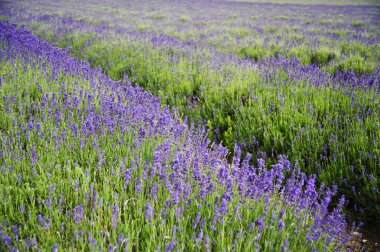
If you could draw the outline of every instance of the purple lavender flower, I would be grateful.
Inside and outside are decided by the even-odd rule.
[[[157,199],[158,185],[157,183],[154,183],[151,190],[151,197],[156,201]]]
[[[140,191],[141,193],[142,187],[140,178],[136,178],[136,191],[139,195]]]
[[[8,246],[12,246],[12,241],[11,237],[7,234],[3,234],[1,240],[3,243],[4,241],[4,244]]]
[[[124,175],[124,187],[125,187],[127,186],[129,181],[132,177],[131,172],[132,172],[131,169],[126,169]]]
[[[260,168],[260,169],[265,167],[265,160],[261,158],[260,158],[257,160],[258,164],[258,168]]]
[[[284,209],[281,209],[279,213],[279,218],[283,218],[284,214]]]
[[[28,248],[38,246],[38,244],[36,238],[34,237],[32,238],[28,237],[26,238],[25,239],[25,243]]]
[[[18,226],[16,225],[12,225],[11,228],[13,232],[14,236],[14,238],[17,242],[19,238],[19,235]]]
[[[261,218],[260,218],[255,221],[255,225],[260,227],[261,228],[262,228],[264,223],[263,222]]]
[[[45,198],[44,202],[47,207],[51,209],[51,198],[50,197],[46,199]]]
[[[112,229],[115,230],[117,226],[118,222],[119,214],[119,209],[117,203],[113,205],[112,210]]]
[[[121,244],[123,241],[124,237],[123,233],[119,233],[119,234],[117,238],[118,244]]]
[[[145,217],[148,221],[152,220],[154,212],[154,208],[151,206],[149,202],[148,202],[145,207],[146,208],[145,213]]]
[[[58,252],[59,244],[55,244],[54,246],[53,244],[52,251],[53,252]]]
[[[223,197],[222,202],[218,210],[218,211],[222,216],[226,215],[226,214],[228,210],[228,208],[226,198],[225,200]]]
[[[94,188],[93,190],[92,197],[92,202],[91,206],[93,210],[94,209],[95,210],[96,209],[97,197],[97,192]]]
[[[284,223],[282,219],[281,218],[278,222],[278,229],[281,230],[284,228]]]
[[[196,215],[196,216],[193,223],[193,229],[197,229],[196,228],[201,218],[201,214],[198,212]]]
[[[171,240],[168,246],[166,246],[164,251],[167,252],[171,251],[171,249],[172,251],[176,243],[172,240]]]
[[[203,237],[203,228],[197,235],[196,233],[196,238],[195,238],[197,242],[198,242],[202,241]]]
[[[281,245],[281,248],[287,251],[289,244],[288,240],[285,238],[284,239]]]
[[[114,248],[113,244],[109,244],[108,248],[108,252],[114,251],[115,247]]]
[[[145,137],[146,136],[146,132],[144,128],[142,127],[140,127],[138,132],[141,137]]]
[[[73,213],[75,221],[76,224],[77,222],[77,224],[81,222],[84,218],[84,211],[83,206],[84,205],[80,204],[78,205],[73,209]]]

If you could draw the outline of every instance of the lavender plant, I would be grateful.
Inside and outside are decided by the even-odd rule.
[[[264,250],[336,250],[356,248],[354,230],[348,229],[342,209],[345,203],[344,197],[333,210],[329,211],[329,205],[338,188],[317,187],[315,175],[307,176],[283,156],[267,170],[264,159],[259,159],[257,167],[250,165],[251,154],[240,160],[240,150],[237,145],[232,163],[226,161],[228,150],[223,146],[210,143],[203,129],[189,128],[149,93],[131,84],[128,78],[121,82],[113,81],[98,69],[91,68],[88,63],[71,57],[67,52],[37,38],[28,29],[0,21],[1,122],[0,127],[1,202],[0,207],[0,250],[50,250],[54,251],[83,250],[109,251],[118,250],[146,251],[151,250],[237,250],[241,251]]]

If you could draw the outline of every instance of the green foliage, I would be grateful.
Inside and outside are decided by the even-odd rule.
[[[233,149],[234,145],[234,142],[232,128],[232,124],[231,117],[229,116],[227,116],[226,125],[227,123],[227,129],[224,133],[223,140],[224,138],[224,144],[227,148],[232,149]]]
[[[149,29],[149,26],[147,25],[138,25],[137,28],[139,31],[144,31]]]
[[[314,22],[310,19],[306,19],[304,20],[303,21],[304,24],[310,24]]]
[[[148,15],[149,18],[154,19],[163,19],[165,18],[165,14],[159,13],[152,13]]]
[[[189,17],[185,16],[181,16],[180,20],[182,21],[186,21],[189,20]]]
[[[255,60],[256,61],[257,61],[265,56],[265,50],[261,47],[257,45],[253,45],[255,46],[245,47],[241,49],[240,48],[239,54],[243,56],[244,57],[250,58]]]
[[[317,64],[321,66],[325,66],[329,64],[332,61],[337,58],[336,53],[328,49],[322,48],[320,49],[318,49],[312,52],[310,56],[310,63]]]
[[[233,29],[231,29],[231,31],[234,35],[241,36],[241,37],[246,36],[252,33],[251,32],[251,31],[247,29],[235,28]]]
[[[364,26],[364,22],[361,20],[356,20],[352,22],[351,21],[351,25],[355,27],[360,27]]]
[[[274,33],[278,30],[276,26],[274,25],[268,25],[264,27],[264,31],[267,33]]]
[[[299,58],[302,65],[312,64],[316,64],[320,66],[321,67],[327,66],[333,62],[334,60],[338,60],[338,55],[333,50],[326,48],[320,48],[312,50],[311,50],[306,46],[298,46],[300,47],[295,47],[290,50],[290,55]]]
[[[342,61],[338,64],[337,69],[340,71],[352,71],[356,72],[360,74],[370,73],[374,68],[375,67],[375,63],[366,61],[363,57],[357,54],[356,55],[352,55],[347,59],[343,61]]]
[[[350,31],[347,29],[330,29],[330,33],[338,35],[344,38],[344,36],[348,36],[347,35]]]
[[[333,23],[332,20],[328,19],[326,20],[320,20],[318,23],[322,25],[328,25]]]

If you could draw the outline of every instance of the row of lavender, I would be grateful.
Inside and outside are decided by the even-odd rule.
[[[225,65],[232,64],[241,66],[246,71],[251,68],[258,67],[267,75],[273,75],[273,71],[280,69],[284,70],[291,80],[303,80],[315,86],[354,87],[374,88],[379,92],[379,82],[380,68],[378,64],[372,69],[370,73],[359,74],[351,70],[345,71],[338,71],[334,73],[323,71],[317,63],[313,64],[303,64],[299,58],[295,57],[287,58],[278,54],[256,60],[248,58],[242,59],[234,54],[228,53],[221,53],[213,46],[204,40],[199,41],[190,39],[185,40],[162,33],[158,33],[150,31],[138,31],[131,29],[127,29],[115,24],[106,22],[102,22],[95,24],[84,19],[79,19],[75,16],[69,15],[58,16],[53,14],[32,14],[33,11],[25,13],[24,11],[4,9],[2,14],[8,17],[13,16],[17,16],[17,20],[26,24],[32,22],[32,28],[39,30],[50,40],[65,47],[75,46],[74,41],[73,44],[66,44],[64,40],[66,38],[73,40],[76,38],[75,34],[79,31],[84,32],[84,37],[79,48],[73,48],[75,55],[80,53],[74,50],[82,51],[80,57],[86,56],[86,49],[99,40],[116,40],[120,39],[119,35],[126,40],[150,42],[156,47],[167,52],[173,50],[170,61],[174,63],[181,61],[181,57],[185,57],[192,64],[198,64],[197,59],[211,64],[211,68],[221,69]],[[38,22],[43,22],[48,26],[56,30],[51,30],[46,34],[45,27],[40,27]],[[379,37],[372,41],[363,41],[364,44],[370,43],[375,46],[379,44]],[[232,76],[227,76],[222,81],[227,85]],[[199,59],[192,56],[194,54],[203,54],[203,58]],[[91,56],[87,55],[87,60],[92,61]],[[116,63],[118,59],[114,59],[112,63]],[[115,45],[119,45],[119,42],[114,41]],[[108,64],[106,68],[112,68]],[[287,45],[284,47],[291,47],[291,45]],[[352,38],[347,38],[347,40],[352,40]],[[127,71],[128,65],[124,69]],[[267,41],[271,41],[268,37]]]
[[[283,157],[267,171],[261,158],[257,167],[249,166],[250,154],[241,161],[238,147],[232,164],[226,163],[227,148],[211,145],[201,130],[189,129],[159,103],[158,99],[127,82],[115,83],[97,69],[90,68],[88,63],[70,57],[66,51],[39,40],[29,31],[16,25],[0,22],[1,65],[1,149],[0,162],[2,175],[0,179],[1,249],[11,251],[37,249],[58,251],[71,249],[82,250],[153,250],[194,249],[217,250],[221,249],[250,251],[255,249],[293,250],[297,248],[334,250],[355,246],[353,232],[349,230],[341,212],[345,199],[330,213],[327,208],[337,190],[315,186],[315,176],[308,177]]]
[[[32,5],[27,1],[20,0],[12,4],[33,13],[69,13],[98,24],[104,21],[135,31],[152,31],[158,34],[162,33],[185,40],[190,39],[199,42],[206,41],[219,51],[238,54],[242,56],[258,59],[279,54],[288,57],[295,56],[299,58],[303,64],[316,63],[333,72],[335,68],[346,71],[351,68],[357,71],[369,73],[377,64],[380,58],[379,43],[379,6],[353,6],[307,5],[264,3],[252,3],[229,1],[194,1],[190,2],[165,0],[155,1],[150,0],[125,2],[121,1],[78,2],[78,1],[53,2],[45,0],[34,0]]]

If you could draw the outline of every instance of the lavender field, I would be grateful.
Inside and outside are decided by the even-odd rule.
[[[363,251],[380,249],[380,3],[375,0],[324,1],[198,0],[102,0],[0,0],[0,251]]]

